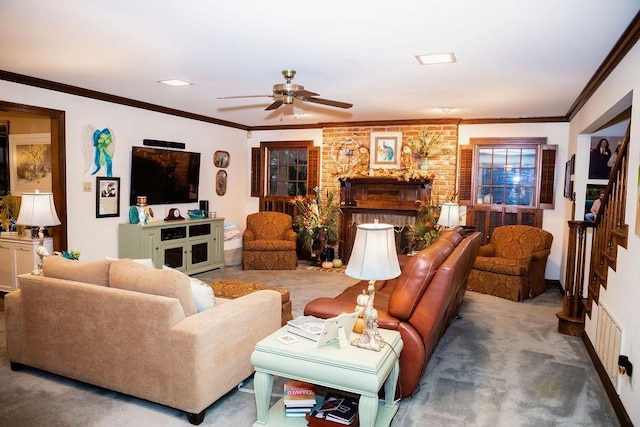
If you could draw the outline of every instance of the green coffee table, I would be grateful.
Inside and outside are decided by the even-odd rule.
[[[269,410],[270,397],[272,393],[274,375],[304,381],[334,389],[359,394],[359,419],[361,427],[378,427],[389,426],[398,409],[398,405],[394,400],[395,391],[399,373],[399,365],[398,358],[403,347],[403,343],[399,333],[395,331],[381,329],[380,332],[387,345],[379,352],[349,346],[340,350],[337,343],[316,349],[316,342],[302,338],[294,344],[282,344],[277,337],[287,334],[285,326],[259,342],[251,356],[251,360],[255,368],[254,385],[258,420],[252,426],[307,426],[305,418],[291,418],[285,417],[282,399]],[[385,402],[379,402],[378,393],[384,384]]]

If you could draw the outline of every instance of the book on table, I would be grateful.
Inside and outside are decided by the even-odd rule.
[[[309,427],[333,427],[341,425],[355,426],[359,426],[358,413],[358,400],[357,398],[337,393],[329,393],[325,398],[322,405],[316,410],[311,413],[307,418]]]
[[[316,394],[315,385],[310,383],[292,380],[285,383],[284,386],[284,391],[283,402],[286,410],[292,408],[307,408],[311,409],[316,403]]]
[[[325,320],[312,316],[301,316],[288,321],[287,331],[294,334],[310,339],[317,342],[320,338],[324,327]]]

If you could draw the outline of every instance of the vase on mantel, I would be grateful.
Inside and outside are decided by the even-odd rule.
[[[419,169],[423,171],[427,171],[428,169],[428,162],[426,156],[425,158],[421,158],[419,162]]]

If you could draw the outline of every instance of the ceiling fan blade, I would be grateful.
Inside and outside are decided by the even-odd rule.
[[[318,96],[319,94],[305,90],[303,89],[304,90],[299,90],[294,93],[294,95],[296,98],[303,99],[310,97]]]
[[[217,97],[217,99],[234,99],[247,98],[266,97],[273,97],[273,95],[242,95],[240,96],[233,96]]]
[[[274,102],[265,109],[265,111],[274,110],[278,108],[283,104],[283,100],[279,99]]]
[[[331,100],[320,98],[315,97],[311,97],[309,98],[305,98],[302,100],[309,102],[321,104],[340,108],[346,108],[344,109],[350,108],[354,105],[353,104]]]

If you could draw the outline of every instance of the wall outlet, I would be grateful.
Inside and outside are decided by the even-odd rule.
[[[92,190],[92,183],[90,182],[83,182],[83,192],[91,192]]]

